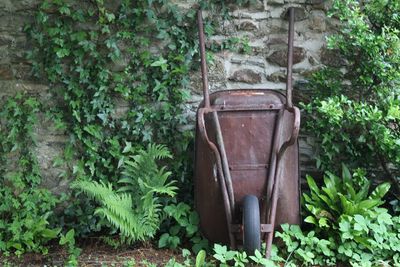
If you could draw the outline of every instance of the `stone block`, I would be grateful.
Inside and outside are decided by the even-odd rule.
[[[251,20],[243,20],[245,21],[241,21],[237,27],[238,30],[247,31],[254,31],[258,29],[258,24]]]
[[[32,80],[33,78],[32,73],[32,69],[31,65],[22,63],[14,65],[13,66],[14,76],[16,79],[25,80]]]
[[[11,12],[12,12],[16,9],[15,8],[13,4],[13,1],[11,0],[1,0],[0,3],[0,11]],[[14,1],[17,2],[19,1]]]
[[[283,0],[268,0],[267,3],[267,4],[272,5],[282,5],[286,2]]]
[[[41,0],[20,0],[16,1],[12,1],[14,2],[14,6],[16,11],[31,10],[37,9],[39,5],[44,1]]]
[[[305,4],[306,3],[308,5],[312,5],[313,10],[314,9],[318,9],[322,10],[327,11],[332,7],[332,0],[306,0]]]
[[[11,47],[15,45],[16,41],[14,37],[8,34],[0,34],[0,46],[6,46]]]
[[[23,82],[15,80],[1,80],[0,78],[0,97],[7,97],[13,95],[17,92],[25,92],[29,94],[30,95],[34,95],[38,96],[47,94],[49,89],[48,85],[41,84],[29,82]]]
[[[256,57],[241,57],[237,56],[239,57],[232,57],[230,61],[232,64],[254,66],[262,68],[266,67],[265,66],[265,62],[262,58]]]
[[[261,82],[261,78],[262,78],[260,73],[255,71],[251,69],[243,69],[235,71],[231,77],[229,77],[229,80],[237,82],[239,82],[251,84],[256,84]]]
[[[29,23],[32,23],[33,19],[33,17],[26,14],[19,13],[17,14],[13,13],[15,14],[8,14],[1,16],[0,17],[0,32],[6,32],[14,34],[24,34],[23,31],[24,26]]]
[[[307,19],[308,18],[308,14],[304,7],[294,7],[294,20],[297,21],[302,21]],[[281,14],[281,18],[287,20],[288,20],[288,9],[285,9]]]
[[[14,77],[13,71],[12,70],[11,65],[7,64],[3,64],[1,65],[0,66],[0,80],[12,80]]]
[[[247,12],[242,10],[239,10],[232,12],[232,14],[231,14],[233,18],[244,19],[250,19],[258,21],[267,19],[271,17],[270,13],[265,11],[266,12]]]
[[[246,7],[251,11],[263,11],[265,10],[265,6],[262,0],[256,0],[254,1],[250,1],[247,5]]]
[[[282,83],[286,82],[286,73],[281,71],[276,71],[278,72],[275,72],[267,76],[267,80],[270,81],[277,83]]]
[[[276,64],[282,67],[286,67],[287,63],[287,49],[286,47],[282,47],[281,49],[275,51],[267,57],[267,60],[272,63]],[[306,51],[304,48],[300,47],[294,47],[293,50],[293,64],[296,64],[302,62],[306,57]]]
[[[306,4],[313,5],[319,5],[324,3],[325,2],[327,1],[325,0],[306,0],[306,2],[305,0]]]
[[[310,18],[310,25],[309,27],[310,29],[320,33],[325,32],[327,27],[326,24],[326,17],[321,15],[315,14],[313,14]]]

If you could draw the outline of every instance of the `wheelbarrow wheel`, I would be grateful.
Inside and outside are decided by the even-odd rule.
[[[245,195],[243,202],[243,245],[244,249],[248,255],[254,255],[255,250],[261,250],[261,235],[260,214],[258,198],[253,195]]]

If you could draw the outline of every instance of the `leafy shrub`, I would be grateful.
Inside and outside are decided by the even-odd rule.
[[[182,126],[188,122],[184,104],[189,95],[187,88],[189,83],[188,79],[189,67],[197,48],[194,40],[195,10],[184,12],[176,5],[168,1],[120,1],[114,5],[111,1],[57,1],[43,0],[36,15],[36,22],[26,27],[34,47],[29,55],[35,75],[50,84],[52,95],[51,105],[56,108],[47,107],[49,115],[70,137],[65,149],[68,153],[56,161],[68,167],[63,177],[94,181],[115,186],[122,174],[119,165],[123,156],[122,149],[124,142],[131,142],[135,148],[140,147],[145,148],[148,143],[161,143],[167,146],[174,155],[174,160],[166,158],[175,178],[183,186],[190,187],[186,176],[190,170],[186,157],[187,149],[192,133]],[[96,203],[87,199],[82,194],[72,193],[67,207],[57,223],[68,229],[75,228],[77,236],[87,235],[91,232],[100,231],[105,224],[97,216],[93,216]],[[126,109],[120,109],[121,102]]]
[[[400,73],[400,27],[399,18],[400,6],[398,1],[391,1],[379,0],[363,1],[347,0],[343,1],[335,0],[333,7],[332,16],[338,17],[342,21],[339,33],[328,38],[328,48],[333,49],[342,60],[345,66],[331,67],[316,73],[310,81],[313,96],[311,102],[303,106],[312,119],[308,120],[307,127],[317,138],[317,142],[319,146],[318,165],[324,170],[336,172],[340,170],[340,163],[344,162],[352,168],[362,167],[369,170],[372,178],[381,177],[393,184],[393,192],[398,199],[400,195],[400,185],[399,181],[400,169]]]
[[[370,181],[365,177],[363,171],[357,170],[352,176],[348,169],[343,165],[342,179],[328,172],[324,179],[324,184],[320,189],[311,177],[307,177],[307,181],[311,190],[309,194],[304,194],[304,204],[307,216],[304,221],[313,225],[312,231],[303,233],[299,226],[282,225],[283,232],[275,234],[282,239],[285,245],[287,261],[294,263],[300,262],[310,266],[315,265],[333,266],[340,262],[349,263],[353,266],[375,266],[385,262],[389,265],[400,265],[400,217],[390,215],[387,209],[381,207],[384,203],[383,198],[390,188],[388,183],[381,184],[369,193]]]
[[[169,221],[168,226],[164,227],[164,228],[169,230],[162,234],[157,245],[161,248],[166,247],[172,248],[176,248],[180,245],[186,240],[188,240],[193,244],[192,249],[193,252],[196,253],[203,249],[208,249],[208,241],[202,237],[200,233],[198,228],[199,220],[198,214],[187,204],[181,202],[177,204],[171,204],[165,207],[164,208],[164,212],[173,220]]]
[[[75,244],[75,230],[71,228],[65,235],[61,233],[60,237],[59,244],[67,247],[68,254],[68,258],[65,264],[67,266],[78,266],[78,258],[81,252],[81,249],[76,247]]]
[[[303,193],[304,203],[307,213],[312,214],[305,218],[305,222],[314,224],[316,231],[329,236],[331,232],[325,230],[336,230],[338,227],[337,223],[340,217],[344,215],[350,216],[367,214],[368,211],[385,203],[382,199],[390,188],[390,183],[383,183],[376,187],[370,194],[370,180],[366,178],[364,172],[359,169],[352,175],[346,166],[342,164],[342,177],[340,178],[328,171],[324,177],[324,185],[320,188],[311,176],[307,176],[307,182],[310,189],[310,194]]]
[[[46,189],[41,187],[41,176],[35,152],[34,130],[40,106],[35,98],[19,94],[14,97],[10,97],[3,106],[0,115],[0,157],[0,251],[10,252],[14,250],[17,255],[27,251],[47,253],[46,243],[50,240],[56,238],[60,229],[54,229],[49,226],[49,218],[59,199]]]
[[[144,240],[153,237],[160,226],[165,216],[162,207],[163,202],[161,196],[165,195],[173,197],[177,188],[172,183],[167,181],[171,173],[166,171],[165,167],[159,168],[155,160],[170,158],[171,154],[163,145],[148,145],[147,150],[140,150],[133,155],[134,151],[129,144],[123,151],[129,156],[121,164],[123,171],[123,176],[118,182],[119,186],[115,187],[110,183],[106,184],[102,182],[80,180],[73,183],[73,187],[81,190],[100,203],[100,207],[96,209],[95,213],[106,218],[111,223],[113,227],[119,230],[122,236],[127,243],[131,243],[138,240]]]

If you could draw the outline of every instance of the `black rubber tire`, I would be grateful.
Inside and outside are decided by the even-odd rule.
[[[254,255],[255,250],[261,250],[261,232],[260,217],[259,202],[257,197],[253,195],[246,195],[243,200],[243,245],[244,249],[248,255]]]

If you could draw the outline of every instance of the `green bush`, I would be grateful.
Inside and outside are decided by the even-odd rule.
[[[380,266],[384,263],[390,266],[397,266],[400,262],[400,217],[391,215],[387,209],[381,207],[384,203],[383,198],[390,188],[388,183],[381,184],[370,193],[370,182],[359,169],[352,176],[344,165],[341,179],[331,173],[327,173],[322,187],[317,186],[313,178],[307,176],[307,181],[311,191],[304,194],[303,203],[306,215],[305,222],[312,224],[312,231],[304,232],[296,225],[282,225],[283,232],[275,234],[282,239],[285,245],[284,254],[288,261],[294,263],[300,263],[310,266],[317,265],[334,266],[339,262],[349,263],[353,266]]]
[[[342,177],[340,178],[328,171],[324,177],[324,185],[320,188],[311,176],[307,176],[307,182],[311,192],[303,194],[305,208],[307,213],[312,214],[305,218],[305,222],[310,223],[315,225],[315,230],[327,238],[332,234],[331,230],[338,230],[337,222],[341,216],[346,215],[350,216],[367,214],[370,210],[380,206],[384,203],[383,198],[390,188],[390,183],[379,184],[370,194],[370,180],[366,178],[363,170],[357,170],[352,176],[346,166],[342,165]]]
[[[347,0],[343,1],[335,0],[333,7],[332,16],[340,19],[341,25],[337,34],[328,38],[328,48],[333,50],[342,59],[344,66],[326,68],[314,75],[310,82],[310,86],[312,90],[312,101],[303,107],[311,119],[306,124],[309,131],[316,136],[316,140],[319,147],[318,154],[318,166],[325,170],[336,172],[340,170],[341,161],[352,168],[362,167],[368,169],[372,179],[382,178],[392,183],[392,191],[396,197],[400,198],[400,185],[399,181],[400,169],[400,27],[399,19],[400,5],[398,1],[375,0],[364,1]]]
[[[60,230],[49,226],[49,220],[59,199],[46,189],[42,188],[41,183],[42,179],[35,151],[35,141],[33,129],[37,120],[37,114],[40,109],[40,104],[35,98],[20,94],[10,98],[2,106],[0,113],[0,156],[0,252],[14,252],[19,255],[25,252],[36,252],[47,253],[46,243],[50,240],[56,238]]]

